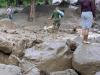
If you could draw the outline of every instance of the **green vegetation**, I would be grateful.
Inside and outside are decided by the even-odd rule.
[[[0,7],[6,7],[8,3],[7,1],[9,0],[0,0]],[[45,0],[36,0],[36,4],[43,5],[41,4],[45,4]],[[24,7],[25,6],[27,6],[30,2],[30,0],[23,0]],[[16,6],[16,0],[14,0],[14,3],[11,5]],[[52,2],[52,0],[48,0],[49,4],[53,3]],[[10,1],[9,3],[11,3]],[[13,0],[12,0],[12,1],[13,1]]]
[[[9,0],[0,0],[0,9],[2,7],[6,7],[8,3],[7,1]],[[29,4],[30,2],[30,0],[23,0],[23,3],[25,6]],[[14,0],[13,6],[16,6],[16,0]]]
[[[41,5],[45,3],[45,0],[36,0],[36,4],[40,4]],[[49,4],[51,4],[52,0],[48,0]]]
[[[4,0],[0,0],[0,7],[5,7],[7,4],[8,3]]]

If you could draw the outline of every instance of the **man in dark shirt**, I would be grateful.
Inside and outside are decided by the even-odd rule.
[[[96,8],[95,4],[95,0],[78,0],[76,3],[70,4],[74,6],[79,6],[80,4],[81,8],[81,12],[84,11],[92,11],[94,18],[95,16],[95,12]],[[86,3],[84,6],[83,3]]]
[[[92,11],[93,15],[94,18],[95,16],[95,12],[96,8],[95,4],[95,0],[80,0],[81,10],[83,12],[88,11]]]

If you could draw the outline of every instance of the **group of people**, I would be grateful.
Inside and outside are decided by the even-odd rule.
[[[79,0],[78,3],[79,5],[80,3],[81,11],[81,20],[82,34],[83,43],[87,43],[88,45],[89,41],[88,40],[89,30],[92,26],[92,25],[95,20],[95,15],[96,17],[95,12],[96,8],[95,4],[95,0]],[[64,15],[64,11],[61,11],[57,6],[53,13],[51,17],[47,19],[53,19],[53,24],[54,28],[56,28],[58,30],[61,24],[60,21],[61,19]],[[13,14],[13,10],[11,6],[7,9],[7,12],[9,19],[13,19],[13,16],[12,18]]]
[[[82,29],[82,35],[83,43],[87,44],[91,42],[88,41],[89,30],[92,26],[93,22],[95,22],[95,15],[96,17],[95,12],[96,8],[95,4],[95,0],[78,0],[78,4],[80,5],[81,9],[81,24],[80,22]],[[60,9],[56,8],[53,13],[51,17],[48,19],[53,19],[54,24],[53,22],[54,28],[55,26],[59,28],[60,26],[61,15],[60,17],[61,14],[58,10]]]

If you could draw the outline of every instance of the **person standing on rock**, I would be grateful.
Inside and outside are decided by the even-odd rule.
[[[81,8],[81,21],[82,31],[83,43],[89,43],[88,40],[89,29],[90,29],[94,21],[95,17],[95,11],[96,7],[95,4],[95,0],[79,0],[79,1]]]
[[[13,18],[13,10],[12,6],[9,6],[7,10],[7,14],[9,19],[12,20]]]

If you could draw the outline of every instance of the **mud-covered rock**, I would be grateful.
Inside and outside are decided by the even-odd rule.
[[[0,64],[0,75],[22,75],[21,70],[22,69],[18,67],[13,65],[8,65]]]
[[[10,32],[13,32],[13,28],[12,30],[7,30],[7,32],[6,33],[1,30],[0,31],[0,52],[4,54],[2,54],[5,58],[5,56],[9,56],[6,58],[10,60],[9,61],[5,61],[5,59],[0,58],[0,60],[3,60],[1,61],[0,62],[13,64],[15,63],[16,65],[15,61],[16,63],[15,59],[12,58],[11,55],[15,55],[21,58],[24,54],[24,51],[23,50],[27,48],[29,48],[33,46],[34,40],[36,40],[34,34],[32,34],[29,32],[27,32],[19,30],[14,30],[17,32],[13,34]],[[4,59],[4,62],[3,61]]]
[[[67,45],[66,46],[66,41],[56,40],[48,40],[50,41],[46,41],[40,44],[36,45],[33,47],[25,50],[25,57],[24,55],[25,58],[34,62],[34,64],[36,64],[38,68],[44,70],[48,71],[52,71],[65,70],[67,68],[71,68],[72,67],[71,64],[72,53],[69,53],[69,49]]]
[[[12,52],[12,44],[11,43],[4,40],[0,40],[0,52],[2,52],[6,54],[11,54]]]
[[[100,75],[100,72],[96,72],[96,74],[94,75]]]
[[[81,73],[81,75],[93,75],[98,71],[100,70],[99,66],[100,68],[100,44],[98,43],[92,43],[90,44],[83,44],[79,45],[75,52],[74,52],[72,64],[75,69]]]

